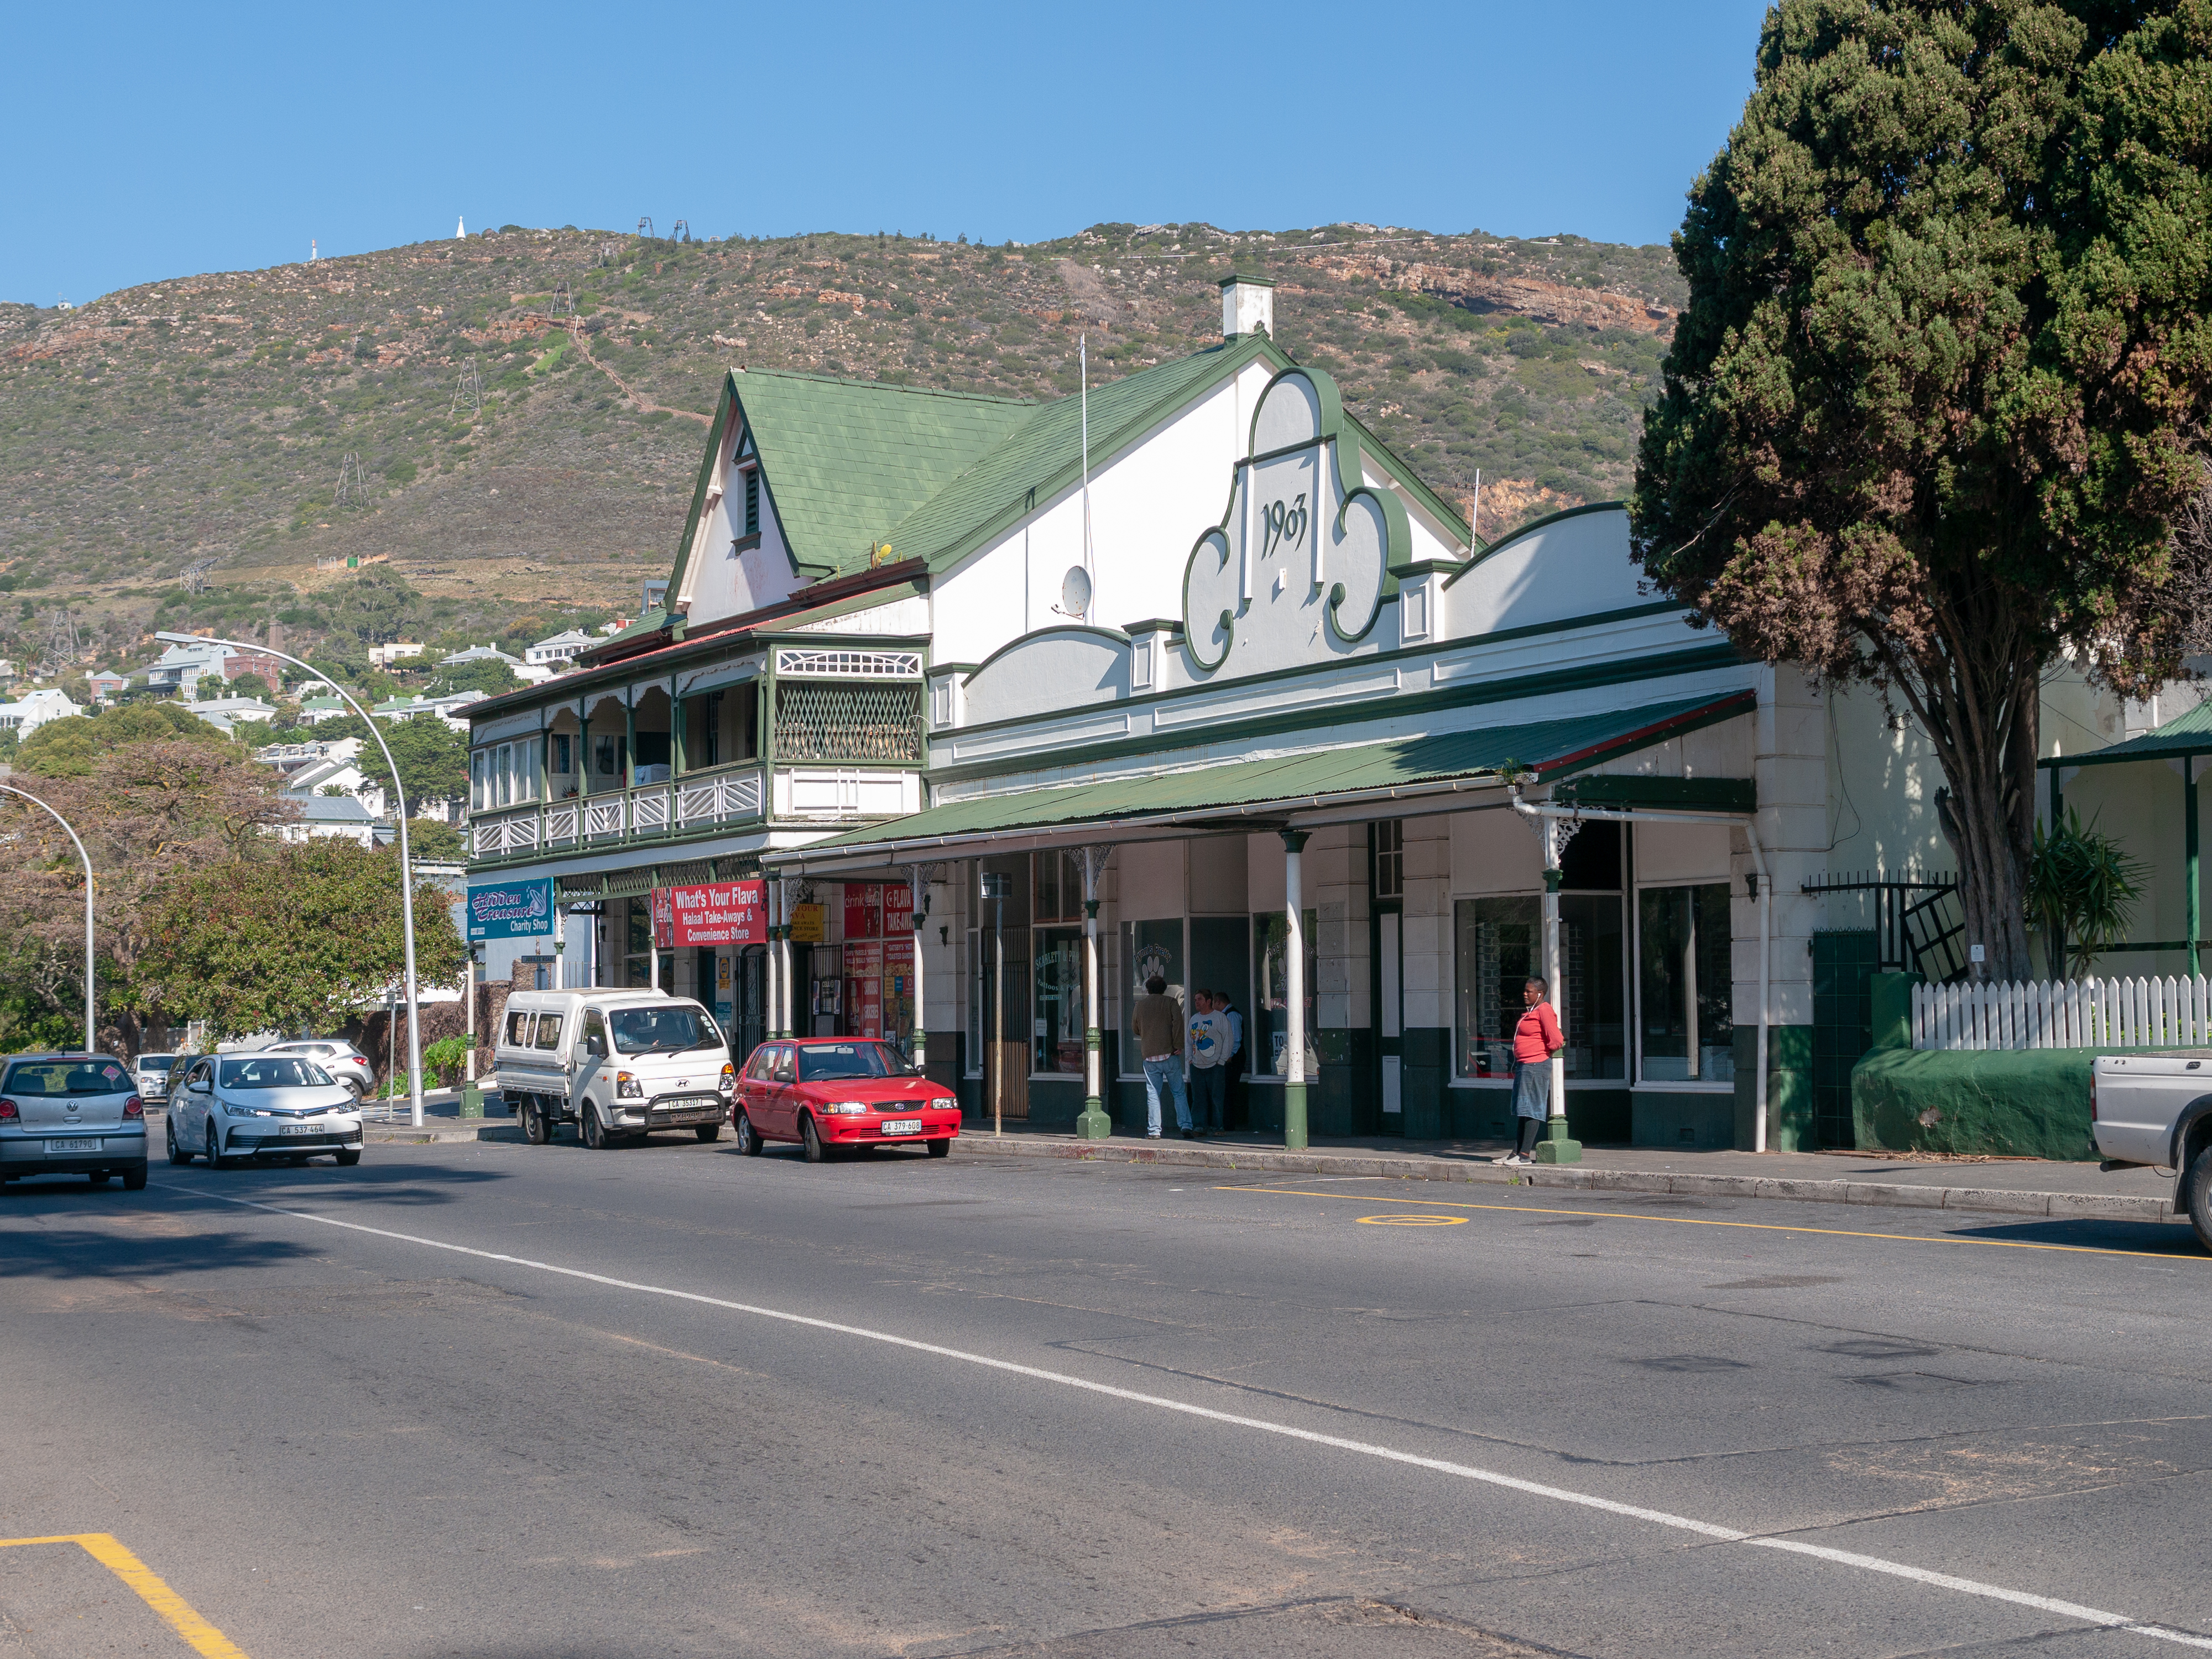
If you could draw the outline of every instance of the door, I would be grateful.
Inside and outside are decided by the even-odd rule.
[[[739,1060],[748,1057],[767,1037],[766,946],[756,945],[745,947],[738,959],[734,1038]]]
[[[606,1027],[600,1010],[595,1007],[585,1009],[568,1064],[568,1105],[570,1114],[580,1122],[581,1104],[601,1062],[610,1052]]]
[[[211,1061],[201,1060],[191,1067],[184,1090],[173,1091],[172,1109],[179,1113],[179,1128],[175,1138],[179,1145],[198,1150],[204,1141],[208,1103],[211,1097]]]
[[[763,1126],[765,1133],[786,1139],[797,1138],[796,1050],[792,1044],[778,1045],[765,1087],[765,1115]]]
[[[1403,1041],[1402,913],[1395,903],[1377,915],[1376,979],[1376,1024],[1380,1073],[1381,1133],[1403,1134]]]

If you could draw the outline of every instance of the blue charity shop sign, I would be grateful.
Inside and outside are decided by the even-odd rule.
[[[553,883],[550,878],[517,883],[471,885],[468,896],[468,939],[472,942],[547,934],[553,931]]]

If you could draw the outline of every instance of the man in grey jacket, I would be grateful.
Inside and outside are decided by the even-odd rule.
[[[1167,995],[1165,978],[1155,974],[1146,983],[1146,995],[1136,1000],[1132,1011],[1132,1028],[1138,1038],[1146,1088],[1148,1112],[1148,1138],[1159,1138],[1162,1132],[1162,1091],[1171,1091],[1179,1133],[1183,1139],[1194,1138],[1183,1074],[1184,1019],[1181,1001]]]

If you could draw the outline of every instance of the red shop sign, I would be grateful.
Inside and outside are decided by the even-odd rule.
[[[848,883],[844,884],[844,939],[849,940],[878,939],[883,936],[884,885],[872,883]]]
[[[682,886],[655,890],[653,899],[657,939],[663,948],[732,945],[767,942],[765,880],[754,880]]]

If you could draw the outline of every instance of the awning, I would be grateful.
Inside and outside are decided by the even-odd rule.
[[[1755,695],[1741,691],[1714,697],[1638,707],[1586,716],[1364,744],[1263,759],[1221,763],[1094,783],[1008,793],[957,801],[763,859],[764,865],[821,869],[871,854],[889,863],[954,854],[960,843],[1019,835],[1154,827],[1262,828],[1302,812],[1368,799],[1407,800],[1499,782],[1509,770],[1547,783],[1709,725],[1753,713]],[[1716,798],[1715,811],[1745,811],[1746,800]]]
[[[2075,754],[2045,757],[2037,763],[2041,769],[2052,769],[2152,760],[2167,760],[2212,754],[2212,700],[2207,700],[2142,736],[2103,748]]]

